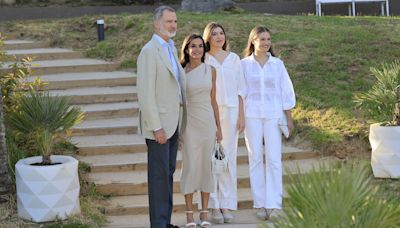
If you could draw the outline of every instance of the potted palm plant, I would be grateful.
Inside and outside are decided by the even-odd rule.
[[[17,100],[18,104],[18,108],[14,111],[7,114],[5,119],[6,125],[15,135],[22,134],[26,135],[33,141],[37,151],[43,156],[30,157],[19,160],[15,166],[16,172],[16,180],[18,213],[20,217],[26,219],[36,222],[41,222],[52,221],[56,219],[63,219],[72,214],[80,213],[79,194],[80,190],[78,172],[78,161],[70,156],[52,155],[52,148],[57,137],[64,135],[66,131],[83,118],[82,112],[77,107],[71,107],[69,101],[66,97],[50,96],[48,92],[31,92],[26,95],[21,97]]]
[[[357,94],[355,101],[359,107],[366,110],[372,118],[380,122],[370,125],[369,139],[372,150],[371,163],[373,171],[375,177],[384,178],[400,178],[400,61],[396,61],[390,64],[383,64],[382,69],[372,68],[371,69],[372,74],[376,77],[377,81],[370,90],[364,93]]]

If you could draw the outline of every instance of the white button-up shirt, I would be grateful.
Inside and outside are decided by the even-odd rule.
[[[238,107],[239,104],[238,99],[239,95],[243,97],[243,91],[245,90],[243,78],[243,73],[240,62],[240,58],[237,54],[230,52],[224,60],[222,64],[215,58],[211,54],[206,53],[205,63],[206,63],[212,66],[216,69],[216,96],[217,102],[219,106],[234,107]]]
[[[255,60],[254,55],[249,56],[241,60],[241,64],[243,69],[246,88],[245,97],[245,113],[246,117],[257,118],[266,118],[270,119],[275,118],[279,118],[283,115],[283,110],[289,110],[294,108],[296,102],[295,99],[295,95],[292,83],[284,64],[280,59],[272,56],[269,52],[269,58],[262,68],[259,63]]]

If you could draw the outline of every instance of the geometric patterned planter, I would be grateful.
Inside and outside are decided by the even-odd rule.
[[[370,129],[369,140],[371,145],[372,151],[371,160],[371,164],[373,171],[374,176],[378,178],[400,178],[400,126],[382,126],[378,123],[370,125]]]
[[[80,189],[78,173],[78,162],[75,158],[68,156],[52,155],[51,159],[53,163],[63,163],[58,165],[44,166],[35,166],[29,165],[34,163],[41,162],[42,156],[31,157],[19,160],[16,165],[16,176],[17,202],[18,214],[21,218],[36,222],[42,222],[53,221],[57,219],[65,219],[70,215],[80,213],[79,193]]]

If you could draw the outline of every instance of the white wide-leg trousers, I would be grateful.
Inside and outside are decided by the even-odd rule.
[[[237,107],[231,107],[219,106],[220,119],[223,138],[221,142],[225,153],[228,158],[228,172],[218,176],[215,179],[217,183],[217,188],[216,192],[210,194],[209,207],[217,209],[220,208],[224,208],[232,210],[237,210],[237,155],[238,133],[237,129],[238,113],[239,112]]]
[[[278,119],[250,118],[246,118],[245,138],[249,156],[249,170],[251,189],[254,202],[253,208],[280,209],[282,208],[282,172],[281,151],[282,149],[281,134],[278,124]],[[263,140],[264,140],[266,160],[264,169],[263,155],[264,151]]]

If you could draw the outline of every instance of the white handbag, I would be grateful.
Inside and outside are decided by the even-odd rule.
[[[228,160],[227,156],[225,156],[224,150],[221,144],[217,142],[215,145],[214,150],[211,157],[212,165],[212,173],[215,175],[219,175],[227,171],[228,169]]]
[[[289,138],[290,134],[289,136],[289,131],[288,127],[287,118],[285,114],[283,113],[282,117],[278,119],[278,125],[282,133],[285,137],[285,138]]]

